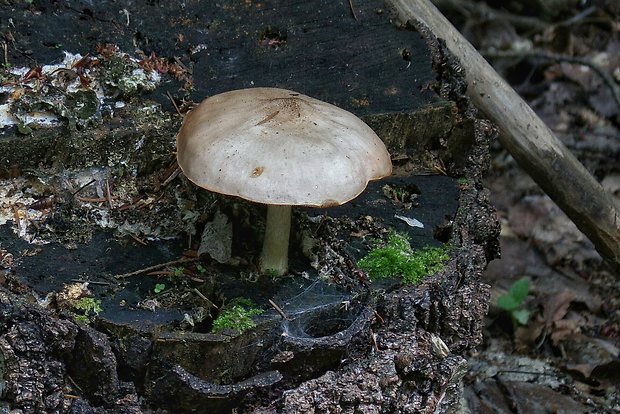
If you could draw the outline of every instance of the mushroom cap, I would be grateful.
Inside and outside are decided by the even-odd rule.
[[[371,180],[378,179],[391,174],[392,168],[390,156],[385,146],[371,128],[353,114],[335,106],[293,91],[274,88],[252,88],[226,92],[208,98],[186,115],[177,137],[177,160],[187,178],[197,185],[214,192],[237,196],[259,203],[281,205],[301,205],[323,207],[343,204],[359,195]]]

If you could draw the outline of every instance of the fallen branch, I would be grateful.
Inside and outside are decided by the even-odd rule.
[[[559,54],[532,50],[534,51],[492,51],[482,52],[483,55],[488,58],[529,58],[538,59],[556,62],[563,62],[585,66],[590,68],[594,73],[600,77],[610,90],[618,108],[620,109],[620,87],[610,74],[601,67],[592,61],[587,59]]]
[[[466,17],[471,17],[472,13],[490,20],[503,20],[509,22],[519,28],[541,31],[549,27],[549,23],[542,20],[536,17],[522,16],[494,9],[483,2],[480,3],[467,0],[435,0],[434,3],[443,10],[448,9],[452,9],[457,11]]]
[[[563,21],[553,23],[545,21],[536,17],[520,15],[496,9],[489,6],[483,2],[474,2],[470,0],[433,0],[433,4],[442,10],[454,10],[469,19],[474,15],[478,16],[478,20],[483,19],[486,21],[497,20],[502,20],[510,23],[516,28],[526,30],[539,32],[554,27],[565,27],[584,22],[592,22],[589,18],[598,8],[592,6],[588,7],[575,15]]]
[[[399,20],[403,23],[414,19],[427,26],[435,36],[444,40],[448,48],[456,57],[465,71],[468,86],[467,93],[474,104],[500,128],[500,141],[518,163],[556,203],[592,242],[603,258],[615,268],[620,270],[620,208],[611,196],[607,194],[595,179],[515,91],[437,9],[429,0],[389,0],[397,12]]]

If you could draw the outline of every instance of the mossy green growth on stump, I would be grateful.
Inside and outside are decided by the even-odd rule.
[[[94,315],[98,315],[102,311],[101,304],[101,300],[90,297],[83,297],[72,302],[72,306],[74,313],[74,319],[78,322],[82,323],[87,324],[91,322]]]
[[[376,247],[358,262],[358,266],[369,273],[370,278],[374,280],[386,278],[401,277],[405,284],[417,284],[423,277],[443,270],[445,261],[449,259],[448,246],[434,247],[427,246],[418,250],[412,250],[408,236],[394,232],[390,232],[386,243]]]
[[[263,310],[256,308],[254,304],[251,300],[243,298],[237,298],[222,310],[217,318],[213,322],[212,329],[212,333],[218,333],[225,330],[233,330],[242,333],[255,327],[256,325],[252,318],[263,313]]]

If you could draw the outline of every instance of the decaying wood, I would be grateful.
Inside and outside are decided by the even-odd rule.
[[[311,282],[296,276],[284,284],[282,294],[275,294],[270,281],[252,282],[244,280],[250,261],[236,268],[205,262],[205,284],[166,299],[192,296],[187,310],[180,302],[169,309],[153,308],[151,276],[141,274],[191,261],[177,256],[181,241],[160,244],[109,243],[101,237],[72,251],[52,244],[22,262],[5,285],[47,292],[84,273],[90,281],[109,281],[95,325],[100,332],[74,323],[70,315],[58,320],[56,309],[39,310],[40,304],[14,299],[0,287],[0,354],[9,366],[0,376],[8,382],[0,404],[31,414],[42,412],[140,412],[139,403],[171,412],[245,412],[286,414],[312,412],[379,412],[420,413],[448,412],[457,409],[466,362],[463,356],[482,341],[483,318],[489,307],[488,287],[480,278],[488,260],[497,256],[499,225],[479,178],[488,167],[488,142],[494,130],[473,117],[469,105],[452,84],[440,85],[443,91],[454,89],[458,99],[447,99],[427,86],[439,77],[430,63],[432,50],[417,33],[394,27],[383,0],[348,0],[241,2],[234,0],[195,3],[191,9],[164,2],[156,6],[125,0],[92,3],[85,20],[80,1],[73,0],[34,12],[25,6],[22,13],[0,6],[0,15],[14,20],[17,46],[9,49],[12,65],[24,57],[14,49],[32,50],[32,59],[48,63],[54,50],[38,40],[52,38],[68,50],[92,52],[95,44],[113,39],[121,50],[143,49],[161,56],[179,56],[193,70],[191,95],[164,81],[149,96],[168,106],[168,112],[133,112],[130,105],[115,111],[114,120],[104,115],[94,126],[68,131],[63,128],[33,131],[33,135],[2,137],[0,166],[81,168],[97,164],[112,169],[116,160],[156,182],[156,193],[170,192],[192,201],[195,193],[178,180],[166,187],[174,173],[169,161],[178,117],[170,96],[178,103],[189,97],[196,101],[224,90],[253,86],[275,86],[298,90],[350,110],[368,121],[399,157],[402,176],[390,178],[404,187],[421,190],[414,215],[424,218],[427,231],[416,233],[414,244],[420,247],[437,239],[454,241],[445,269],[415,286],[390,286],[387,293],[369,294],[366,276],[357,270],[351,253],[361,241],[348,234],[397,221],[393,213],[403,205],[385,201],[380,182],[376,187],[379,203],[351,204],[317,224],[300,217],[317,240],[316,269],[337,279],[346,289],[313,278],[317,271],[299,257],[299,270],[309,270]],[[254,329],[241,333],[204,333],[216,312],[199,322],[188,308],[207,313],[224,299],[231,299],[237,292],[272,306]],[[451,177],[413,176],[413,165],[445,170]],[[113,210],[120,216],[145,210],[132,201]],[[216,204],[196,204],[196,212],[206,218],[215,213]],[[47,35],[38,28],[69,27],[73,29]],[[141,269],[117,275],[118,265]],[[2,247],[16,246],[12,230]],[[439,238],[430,231],[439,225],[446,231]],[[195,330],[176,329],[196,320]],[[113,182],[120,200],[121,176]],[[83,397],[81,402],[66,396],[65,391]],[[77,385],[67,390],[68,374]],[[53,275],[52,284],[38,275]],[[144,102],[145,94],[131,102]],[[431,218],[439,210],[437,225]],[[148,267],[155,260],[166,263]],[[126,292],[132,299],[120,300]]]
[[[445,40],[447,46],[462,64],[468,85],[467,93],[475,105],[482,110],[501,130],[500,141],[520,165],[558,205],[593,243],[601,255],[615,268],[620,268],[620,208],[610,195],[606,193],[596,180],[554,134],[529,106],[440,12],[429,0],[388,0],[394,6],[403,22],[414,19],[422,22],[439,38]]]

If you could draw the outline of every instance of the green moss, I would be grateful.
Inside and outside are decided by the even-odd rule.
[[[98,315],[102,311],[101,304],[101,300],[90,297],[84,297],[72,303],[74,315],[74,319],[78,322],[89,323],[93,314]]]
[[[249,300],[244,298],[238,298],[222,310],[217,318],[213,321],[212,330],[213,333],[217,333],[225,330],[234,330],[240,333],[244,332],[257,326],[251,317],[262,314],[263,310],[256,308],[254,304]]]
[[[375,280],[384,278],[401,277],[406,284],[417,284],[423,277],[443,270],[445,261],[449,259],[448,251],[446,246],[438,247],[425,247],[419,250],[413,250],[410,245],[408,236],[392,232],[388,237],[387,243],[383,245],[379,245],[372,250],[362,259],[358,262],[358,266],[362,269],[368,272],[370,277]]]

